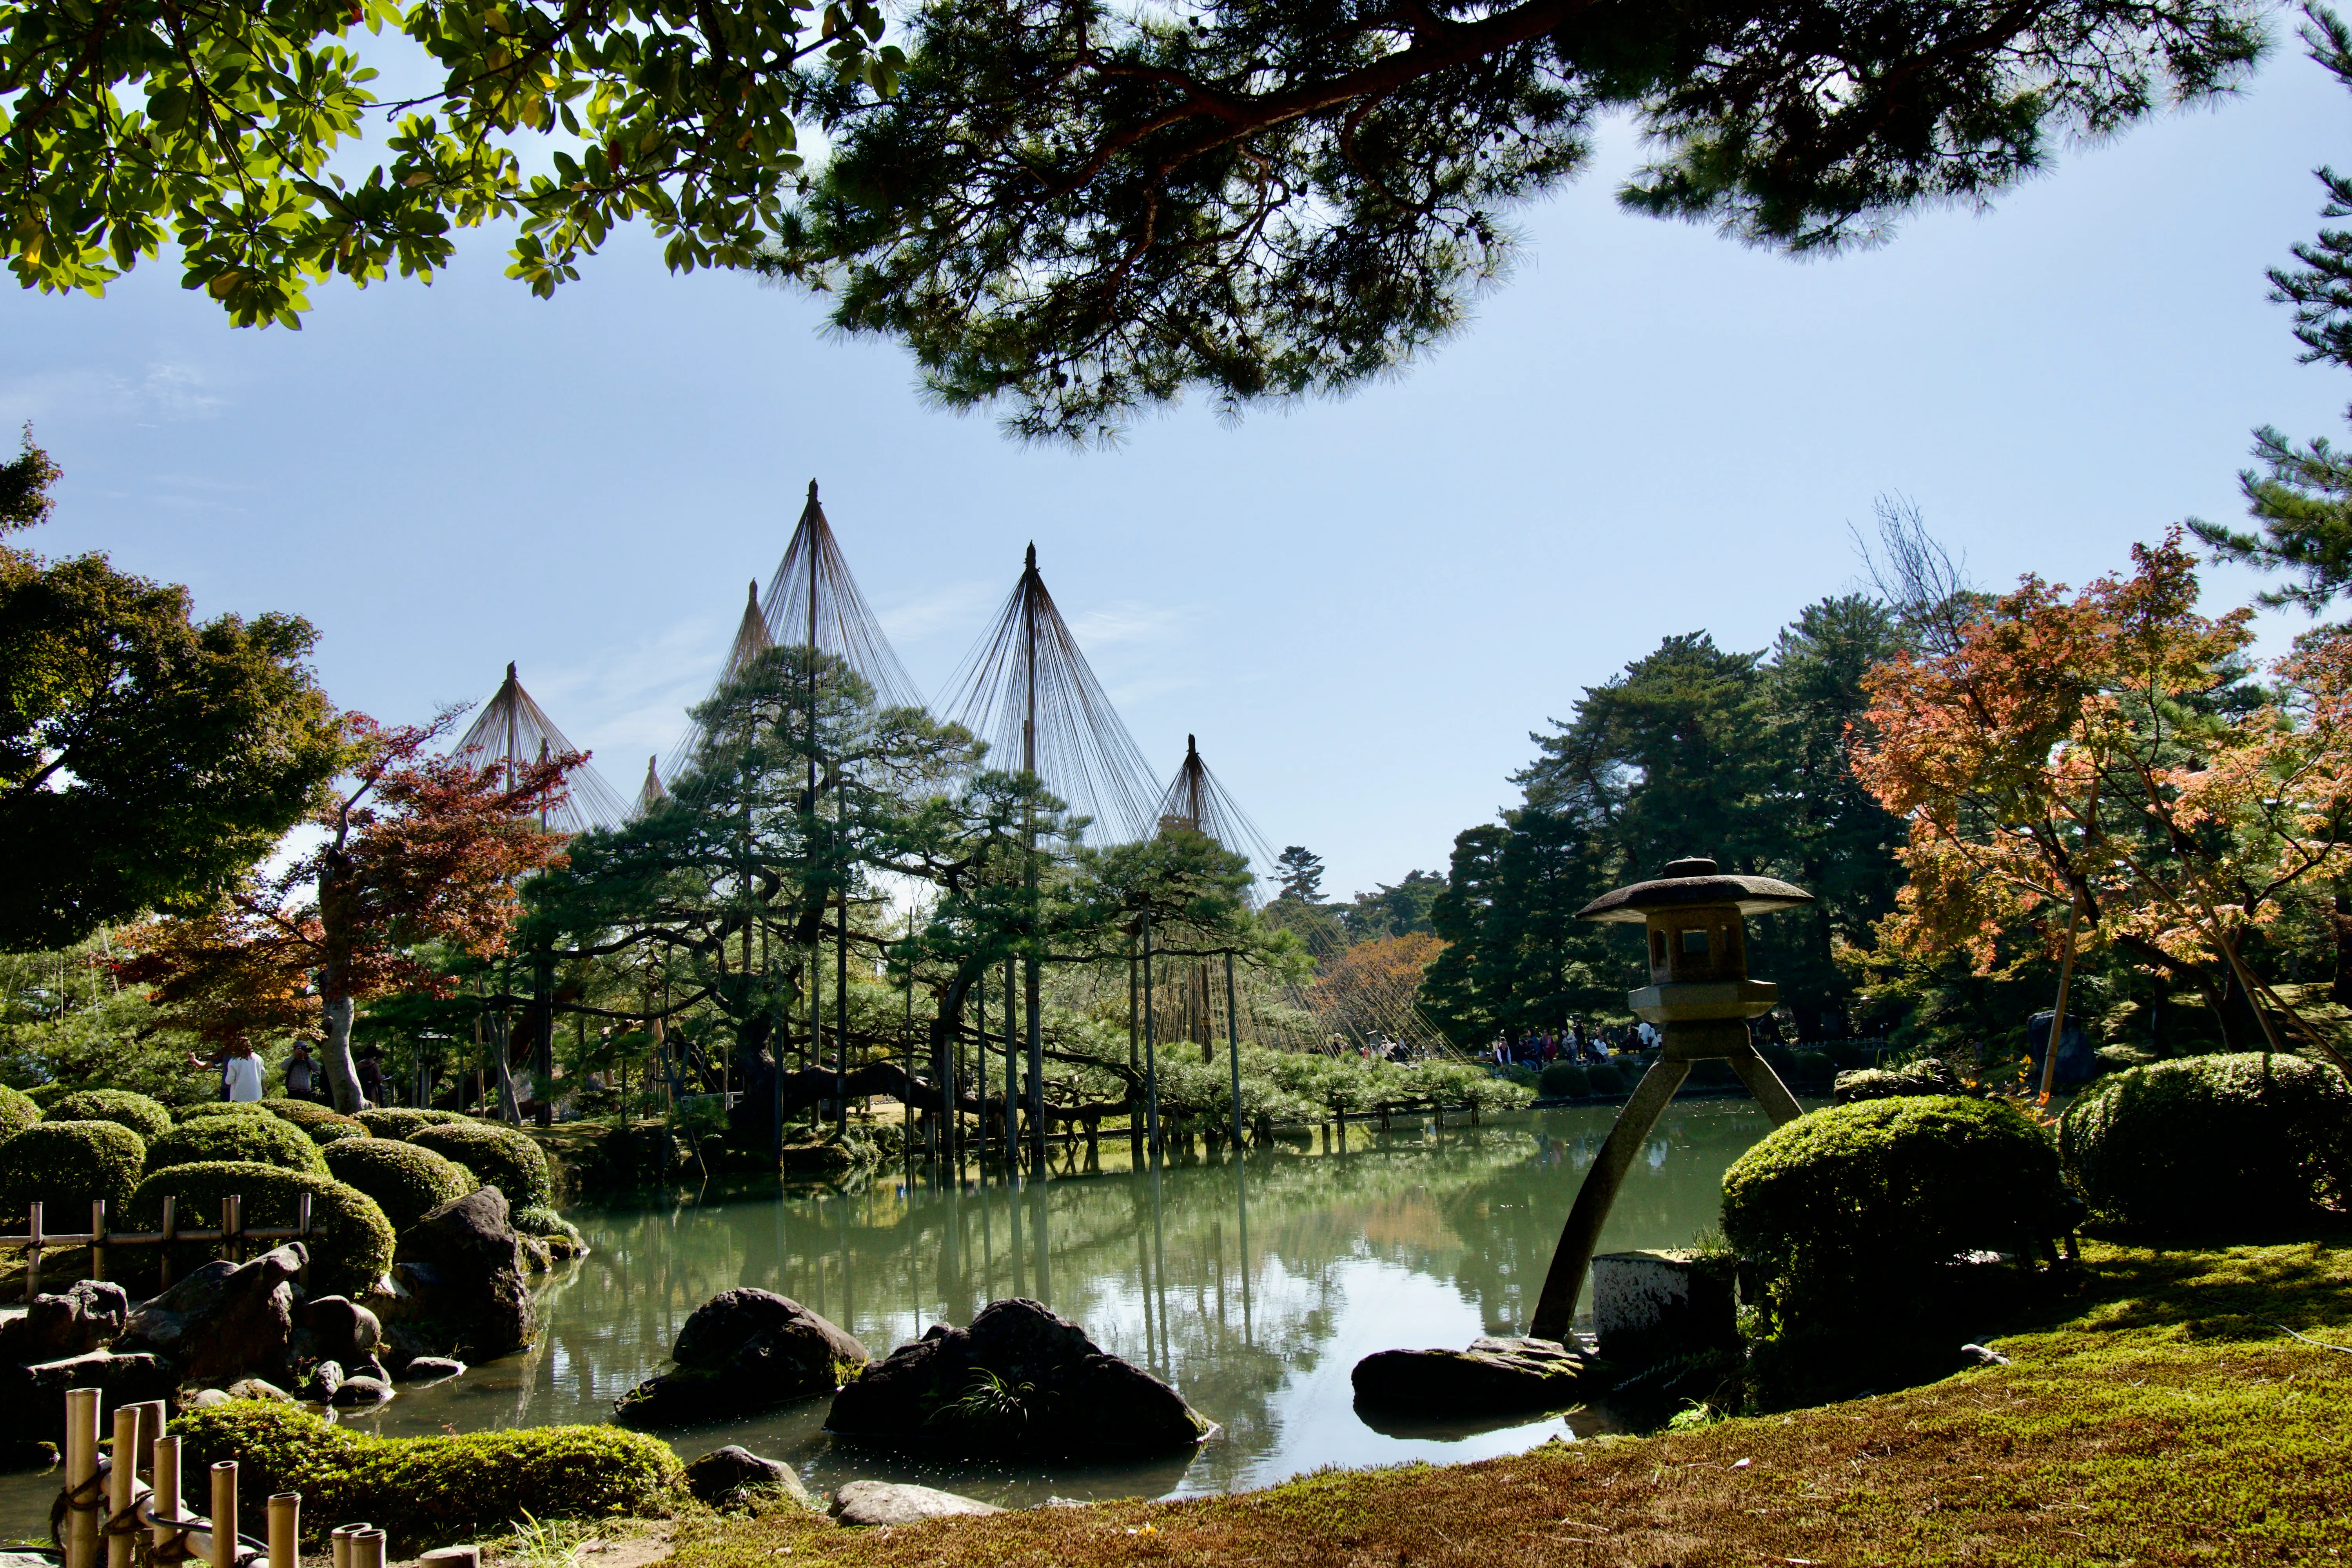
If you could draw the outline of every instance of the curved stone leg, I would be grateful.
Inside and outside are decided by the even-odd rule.
[[[1566,1343],[1569,1338],[1575,1308],[1601,1230],[1622,1183],[1653,1128],[1690,1071],[1689,1062],[1664,1056],[1649,1068],[1621,1113],[1579,1193],[1546,1279],[1530,1327],[1531,1337]]]
[[[1803,1114],[1801,1109],[1769,1063],[1748,1046],[1728,1057],[1730,1065],[1778,1127]]]

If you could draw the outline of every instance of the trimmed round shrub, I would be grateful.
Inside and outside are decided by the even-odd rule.
[[[1630,1084],[1640,1077],[1641,1068],[1635,1064],[1631,1079],[1627,1075],[1625,1065],[1612,1060],[1588,1065],[1586,1070],[1590,1094],[1596,1097],[1612,1097],[1630,1092]]]
[[[1538,1085],[1539,1093],[1547,1097],[1562,1098],[1583,1098],[1591,1092],[1587,1068],[1574,1063],[1556,1062],[1547,1066],[1542,1069]]]
[[[380,1107],[356,1112],[356,1119],[367,1128],[370,1135],[381,1139],[404,1140],[420,1128],[437,1125],[470,1125],[476,1120],[456,1111],[399,1107]]]
[[[2061,1121],[2059,1144],[2065,1168],[2095,1210],[2137,1227],[2157,1231],[2264,1230],[2283,1220],[2300,1219],[2323,1202],[2352,1206],[2352,1089],[2336,1070],[2296,1057],[2250,1053],[2174,1059],[2129,1069],[2098,1080],[2078,1097]]]
[[[323,1145],[347,1138],[369,1136],[369,1130],[354,1117],[344,1115],[314,1101],[280,1098],[265,1100],[259,1102],[268,1112],[299,1128],[317,1144]]]
[[[42,1120],[42,1110],[29,1097],[7,1086],[0,1086],[0,1141]]]
[[[1806,1284],[1918,1268],[1971,1250],[2015,1250],[2021,1237],[2048,1237],[2070,1229],[2080,1210],[2061,1179],[2057,1152],[2041,1129],[2007,1103],[1937,1095],[1892,1098],[1818,1110],[1773,1130],[1733,1163],[1723,1178],[1723,1233],[1736,1251],[1761,1264],[1767,1277]]]
[[[324,1174],[328,1170],[315,1144],[299,1128],[271,1116],[233,1116],[203,1118],[172,1129],[148,1144],[146,1167],[152,1172],[173,1166],[207,1163],[231,1162],[271,1165],[286,1170]]]
[[[72,1233],[86,1229],[91,1202],[101,1199],[109,1203],[110,1225],[120,1226],[124,1205],[133,1196],[147,1149],[137,1131],[115,1121],[45,1120],[17,1131],[0,1143],[0,1220],[16,1228],[28,1222],[30,1203],[43,1203],[45,1230]]]
[[[546,1205],[553,1195],[551,1177],[544,1153],[530,1137],[513,1129],[471,1121],[464,1125],[426,1126],[409,1135],[406,1141],[467,1165],[484,1184],[499,1188],[512,1210]]]
[[[62,1097],[47,1109],[45,1119],[58,1121],[110,1121],[128,1127],[150,1143],[174,1124],[171,1111],[162,1103],[143,1094],[120,1089],[79,1089]]]
[[[462,1162],[453,1161],[447,1162],[464,1184],[461,1196],[478,1190],[485,1184],[470,1167]]]
[[[366,1519],[388,1532],[387,1556],[412,1557],[435,1547],[500,1535],[526,1519],[603,1521],[614,1516],[665,1517],[687,1506],[683,1468],[676,1454],[658,1438],[605,1425],[508,1429],[461,1436],[382,1437],[331,1423],[295,1405],[233,1401],[174,1415],[172,1428],[184,1441],[184,1464],[198,1475],[214,1463],[234,1459],[239,1466],[248,1534],[261,1528],[268,1494],[286,1489],[301,1492],[306,1543],[323,1546],[326,1532],[341,1521]]]
[[[53,1081],[35,1085],[24,1091],[26,1097],[46,1112],[60,1100],[72,1093],[79,1092],[69,1085]]]
[[[341,1294],[356,1297],[373,1286],[390,1267],[395,1238],[391,1225],[374,1200],[357,1189],[325,1175],[258,1163],[221,1162],[173,1166],[154,1172],[138,1185],[131,1205],[141,1225],[160,1225],[162,1200],[166,1194],[176,1199],[179,1224],[208,1228],[218,1220],[224,1197],[241,1195],[247,1228],[291,1228],[298,1219],[298,1198],[306,1193],[311,1195],[313,1235],[310,1243],[310,1296]],[[210,1250],[196,1243],[173,1258],[175,1268],[201,1262]]]
[[[180,1122],[218,1116],[268,1116],[271,1114],[261,1102],[208,1100],[182,1109],[177,1114]]]
[[[363,1136],[341,1140],[325,1146],[321,1152],[333,1177],[370,1195],[378,1205],[395,1231],[405,1230],[432,1209],[474,1191],[478,1184],[449,1160],[422,1146],[387,1139]]]

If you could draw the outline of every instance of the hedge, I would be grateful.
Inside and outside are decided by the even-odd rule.
[[[37,1103],[25,1094],[12,1088],[0,1084],[0,1142],[42,1120],[42,1111]]]
[[[48,1110],[45,1119],[57,1121],[78,1121],[114,1122],[129,1128],[149,1143],[173,1126],[173,1118],[168,1108],[150,1097],[128,1090],[96,1089],[73,1091],[57,1100]]]
[[[410,1143],[375,1137],[356,1137],[329,1144],[322,1150],[326,1164],[335,1178],[370,1195],[378,1205],[395,1231],[405,1230],[432,1209],[474,1191],[477,1184],[454,1163],[432,1151]]]
[[[32,1201],[43,1203],[45,1229],[72,1233],[86,1229],[91,1202],[103,1198],[109,1204],[110,1226],[121,1226],[123,1205],[132,1198],[147,1149],[137,1131],[115,1121],[46,1120],[17,1131],[0,1143],[0,1219],[14,1228],[27,1222]]]
[[[272,1114],[258,1101],[237,1101],[208,1100],[182,1109],[177,1114],[179,1121],[184,1123],[189,1121],[226,1115],[268,1116]]]
[[[169,1167],[210,1163],[233,1162],[270,1165],[290,1171],[326,1174],[327,1167],[317,1147],[299,1127],[268,1115],[256,1117],[231,1116],[202,1118],[172,1129],[147,1145],[147,1167],[150,1173]]]
[[[234,1401],[174,1415],[173,1426],[184,1442],[184,1473],[202,1474],[212,1464],[232,1459],[239,1465],[246,1533],[258,1533],[268,1495],[287,1489],[301,1492],[306,1542],[318,1546],[337,1522],[364,1519],[388,1533],[387,1557],[411,1558],[436,1547],[504,1534],[525,1518],[602,1521],[614,1516],[669,1516],[686,1504],[683,1468],[676,1454],[656,1438],[608,1426],[567,1426],[415,1437],[380,1437],[330,1423],[296,1405],[273,1402]]]
[[[1938,1096],[1892,1098],[1818,1110],[1773,1130],[1733,1163],[1723,1178],[1723,1232],[1733,1247],[1771,1278],[1809,1285],[1917,1268],[1972,1250],[2018,1250],[2021,1237],[2046,1237],[2070,1229],[2079,1210],[2061,1181],[2057,1153],[2046,1135],[2015,1108],[2001,1102]]]
[[[2251,1053],[2181,1058],[2135,1068],[2095,1081],[2080,1094],[2060,1122],[2060,1156],[2094,1209],[2146,1231],[2256,1233],[2303,1218],[2323,1203],[2352,1207],[2352,1087],[2333,1068],[2293,1056]]]
[[[395,1235],[379,1205],[358,1189],[323,1175],[255,1163],[223,1162],[174,1166],[156,1172],[140,1184],[131,1202],[141,1225],[160,1225],[162,1199],[168,1194],[177,1199],[180,1223],[208,1227],[218,1216],[223,1197],[242,1195],[244,1221],[248,1228],[289,1228],[296,1222],[299,1194],[311,1194],[314,1237],[310,1244],[310,1295],[359,1295],[374,1285],[391,1265]],[[175,1265],[203,1261],[194,1246],[185,1259],[174,1258]]]
[[[356,1112],[355,1116],[368,1130],[371,1136],[383,1139],[404,1140],[420,1128],[436,1125],[472,1125],[476,1120],[460,1112],[403,1107],[380,1107]]]
[[[528,1135],[509,1128],[471,1121],[463,1125],[451,1124],[425,1127],[408,1135],[405,1141],[466,1164],[484,1184],[498,1187],[507,1198],[511,1210],[547,1205],[552,1199],[553,1186],[545,1155]]]
[[[1589,1073],[1583,1066],[1568,1062],[1556,1062],[1543,1067],[1538,1081],[1538,1093],[1549,1098],[1583,1098],[1591,1093]]]

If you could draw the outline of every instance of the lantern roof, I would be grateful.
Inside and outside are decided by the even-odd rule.
[[[1652,911],[1695,906],[1735,906],[1743,916],[1801,906],[1815,901],[1812,894],[1776,878],[1721,873],[1716,860],[1692,857],[1667,863],[1661,878],[1621,888],[1594,900],[1579,911],[1580,919],[1608,922],[1643,923]]]

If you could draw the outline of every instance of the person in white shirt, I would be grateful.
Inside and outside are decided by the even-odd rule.
[[[264,1096],[261,1062],[248,1043],[240,1039],[226,1046],[219,1058],[208,1058],[189,1054],[191,1066],[216,1069],[220,1076],[223,1100],[237,1102],[259,1101]]]

